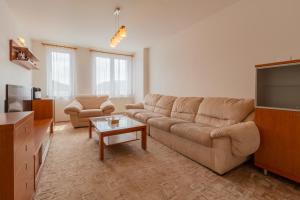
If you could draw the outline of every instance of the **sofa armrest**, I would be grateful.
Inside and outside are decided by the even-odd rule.
[[[83,106],[76,100],[73,101],[68,105],[65,107],[64,112],[66,114],[70,114],[76,112],[74,113],[79,113],[83,108]]]
[[[115,109],[115,105],[109,100],[107,100],[100,105],[100,109],[102,110],[104,114],[111,114]]]
[[[251,154],[256,152],[259,147],[260,143],[260,136],[259,131],[257,127],[253,121],[247,121],[249,122],[244,122],[225,127],[219,128],[214,130],[210,133],[211,138],[230,137],[232,142],[232,153],[236,156],[247,156]]]
[[[144,104],[142,103],[137,103],[135,104],[126,104],[125,107],[127,109],[144,109]]]

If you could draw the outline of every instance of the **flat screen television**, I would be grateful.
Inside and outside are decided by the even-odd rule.
[[[31,109],[31,90],[23,86],[13,85],[6,84],[6,93],[5,108],[5,112],[15,112],[30,111]]]

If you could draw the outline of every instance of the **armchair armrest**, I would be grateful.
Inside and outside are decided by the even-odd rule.
[[[137,103],[135,104],[126,104],[125,107],[127,109],[144,109],[144,104],[142,103]]]
[[[220,128],[213,130],[210,134],[211,138],[228,137],[232,138],[231,139],[232,145],[232,153],[236,156],[247,156],[251,154],[256,152],[259,147],[260,143],[260,136],[259,131],[257,127],[253,121],[247,121],[249,122],[244,122],[225,127]]]
[[[65,114],[69,114],[73,112],[79,113],[83,108],[83,106],[76,100],[74,100],[74,101],[70,103],[70,104],[66,106],[64,110]]]
[[[100,105],[100,109],[102,110],[104,114],[111,114],[115,109],[115,105],[109,100],[107,100]]]

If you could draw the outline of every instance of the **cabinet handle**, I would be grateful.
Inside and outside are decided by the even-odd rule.
[[[31,127],[25,127],[25,132],[29,134],[31,129],[29,128]]]
[[[29,150],[28,149],[27,145],[25,145],[25,151]]]
[[[28,187],[28,183],[26,181],[26,190]]]
[[[27,171],[28,167],[28,164],[26,163],[25,168]]]

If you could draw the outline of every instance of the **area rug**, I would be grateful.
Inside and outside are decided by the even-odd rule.
[[[222,176],[216,174],[210,170],[174,151],[161,144],[148,136],[148,150],[144,152],[141,148],[140,141],[136,141],[112,146],[107,148],[105,152],[105,160],[101,162],[98,156],[98,144],[95,138],[88,140],[88,128],[73,129],[69,124],[63,124],[55,127],[55,135],[52,141],[46,162],[42,171],[41,176],[35,196],[35,200],[160,200],[164,199],[177,200],[246,200],[250,199],[273,200],[295,200],[300,199],[300,185],[280,177],[273,175],[264,176],[261,170],[254,167],[252,162],[243,165]]]

